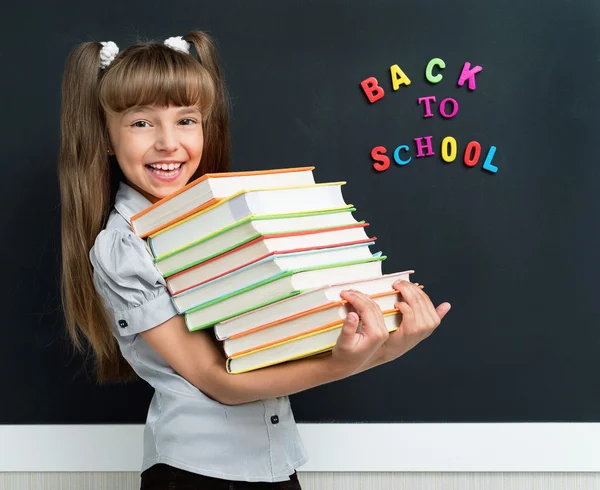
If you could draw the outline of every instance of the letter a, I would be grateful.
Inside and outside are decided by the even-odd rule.
[[[407,85],[407,86],[411,84],[411,80],[407,76],[401,69],[397,64],[390,67],[390,71],[393,89],[395,91],[402,85]]]

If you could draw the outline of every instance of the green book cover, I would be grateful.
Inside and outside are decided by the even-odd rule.
[[[222,317],[214,321],[209,322],[195,327],[190,327],[187,314],[185,316],[185,322],[188,330],[192,331],[209,328],[215,325],[220,322],[233,317],[276,302],[282,300],[295,296],[303,292],[301,289],[297,291],[293,291],[288,294],[268,300],[262,303],[245,309]]]
[[[310,267],[286,271],[259,282],[214,299],[190,309],[185,312],[186,320],[186,325],[190,328],[188,324],[187,315],[230,298],[262,286],[282,278],[303,272],[341,267],[358,264],[385,260],[388,256],[383,255],[375,257],[375,256],[367,259]],[[193,329],[205,328],[221,321],[257,308],[278,300],[283,298],[280,298],[260,305],[256,305],[248,309],[230,314],[226,318],[222,318],[217,321],[206,324],[202,327],[193,327]],[[300,293],[302,291],[294,291],[289,296]]]
[[[283,215],[256,215],[248,217],[220,230],[176,250],[155,258],[153,263],[158,264],[166,259],[200,244],[240,226],[241,226],[251,221],[298,217],[337,213],[344,212],[352,212],[357,209],[351,207],[337,208],[333,210],[325,210],[317,212],[303,213],[295,215],[291,214]],[[211,255],[189,263],[183,266],[168,272],[161,274],[166,278],[189,268],[207,261],[213,258],[243,245],[262,236],[262,233],[256,233],[250,237],[230,246]],[[307,232],[340,227],[336,226],[296,230],[285,230],[284,233],[290,233]],[[365,224],[364,220],[355,222],[355,224]]]

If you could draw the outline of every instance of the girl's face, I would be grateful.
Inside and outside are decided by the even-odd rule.
[[[129,184],[140,192],[152,202],[156,202],[186,185],[199,166],[203,148],[203,135],[201,114],[197,107],[180,107],[171,105],[167,108],[154,106],[134,107],[120,113],[107,113],[108,130],[113,152]]]

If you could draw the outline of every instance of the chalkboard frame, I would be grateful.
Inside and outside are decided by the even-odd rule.
[[[309,462],[298,470],[308,472],[600,472],[600,423],[544,423],[368,424],[305,424],[299,423],[298,427],[310,456]],[[0,425],[0,472],[136,472],[141,468],[143,424],[128,425]]]

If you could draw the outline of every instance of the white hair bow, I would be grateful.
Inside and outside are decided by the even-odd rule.
[[[102,46],[103,46],[100,52],[100,60],[99,64],[101,69],[106,69],[113,61],[119,52],[118,46],[112,41],[101,42]],[[190,50],[190,43],[186,41],[180,36],[167,38],[164,42],[165,45],[171,48],[184,53],[189,54]]]
[[[171,48],[184,53],[189,54],[190,48],[190,43],[183,39],[181,35],[176,37],[171,37],[165,40],[164,44]]]
[[[117,45],[111,41],[106,42],[100,42],[103,46],[100,52],[100,68],[103,69],[107,68],[112,62],[115,58],[118,53],[119,53],[119,49]]]

